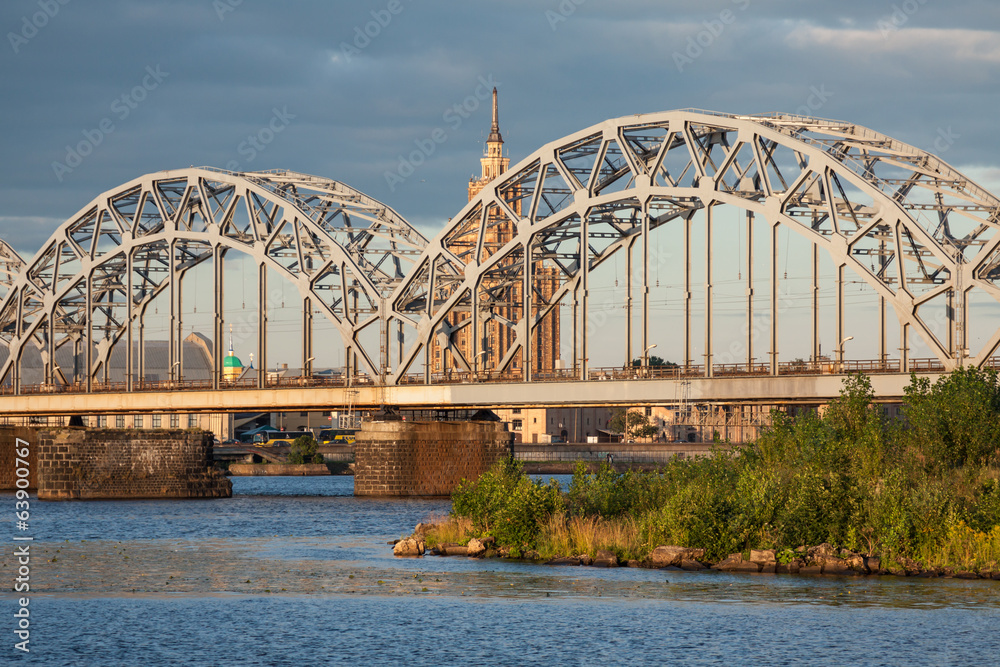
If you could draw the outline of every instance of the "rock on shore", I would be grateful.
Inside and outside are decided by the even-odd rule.
[[[897,564],[887,567],[880,557],[860,554],[824,543],[816,546],[801,546],[793,551],[785,550],[781,556],[773,549],[750,550],[748,557],[741,553],[734,553],[715,563],[706,560],[706,549],[668,545],[657,546],[645,560],[620,561],[618,555],[608,550],[598,550],[593,558],[587,554],[560,556],[544,561],[549,565],[616,567],[623,565],[656,569],[677,568],[689,571],[698,571],[710,568],[718,571],[752,573],[857,576],[890,574],[899,576],[944,577],[1000,580],[1000,570],[994,562],[977,571],[948,568],[925,568],[921,563],[900,557]],[[498,547],[492,535],[469,539],[468,545],[449,543],[438,544],[430,551],[436,555],[446,556],[489,557],[509,557],[510,548],[502,545]],[[418,524],[412,537],[395,542],[393,551],[396,556],[407,557],[422,556],[425,552],[425,538],[432,525]],[[539,552],[528,550],[521,555],[521,559],[539,562],[543,560]]]

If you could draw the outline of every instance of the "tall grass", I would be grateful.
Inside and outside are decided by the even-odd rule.
[[[914,378],[907,392],[904,423],[888,422],[874,401],[870,382],[862,375],[853,376],[822,417],[808,413],[795,418],[775,413],[772,426],[755,443],[694,460],[675,459],[654,473],[617,472],[605,466],[594,474],[579,465],[567,493],[560,494],[557,486],[531,482],[516,463],[501,463],[477,482],[464,484],[454,495],[454,514],[471,520],[472,531],[491,531],[500,543],[517,550],[534,549],[544,555],[593,554],[600,549],[610,549],[623,558],[643,558],[660,543],[705,548],[709,559],[720,559],[733,552],[764,548],[782,549],[825,542],[886,559],[914,558],[929,566],[989,567],[996,562],[1000,523],[1000,390],[995,372],[967,368],[956,371],[933,385]]]

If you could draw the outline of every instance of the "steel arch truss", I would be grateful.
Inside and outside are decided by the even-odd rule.
[[[442,350],[457,371],[478,371],[480,358],[493,352],[481,334],[484,320],[505,330],[513,342],[495,362],[497,370],[508,371],[519,362],[523,379],[531,379],[534,336],[543,318],[565,298],[583,313],[574,319],[574,371],[587,380],[588,276],[617,252],[640,247],[642,347],[648,348],[650,232],[672,221],[690,221],[696,212],[705,213],[711,239],[711,213],[717,205],[735,206],[772,227],[770,373],[778,373],[776,230],[785,226],[811,241],[814,249],[828,254],[837,270],[836,326],[839,340],[843,337],[843,281],[845,268],[858,276],[895,310],[902,336],[900,370],[906,371],[910,331],[920,336],[947,370],[965,361],[982,366],[1000,345],[1000,330],[980,349],[966,353],[970,293],[982,290],[993,304],[1000,300],[1000,201],[934,155],[850,123],[787,115],[733,116],[692,109],[610,120],[543,147],[485,187],[428,246],[415,271],[401,283],[392,297],[391,313],[416,333],[391,381],[401,382],[423,353],[429,370],[432,350]],[[947,302],[947,335],[936,336],[923,314],[929,304]],[[711,333],[707,333],[705,375],[711,375]],[[685,334],[685,359],[690,363],[690,323]],[[539,275],[557,285],[547,291],[539,289]],[[462,331],[469,332],[470,345],[457,344]]]
[[[223,261],[228,252],[248,255],[258,269],[258,368],[266,368],[267,271],[272,270],[297,288],[303,303],[303,370],[310,368],[312,313],[320,310],[340,333],[349,359],[376,375],[385,364],[379,355],[387,317],[384,306],[428,241],[391,208],[339,182],[287,171],[234,173],[205,168],[192,168],[151,174],[104,193],[59,228],[27,266],[4,244],[0,251],[2,302],[0,309],[0,341],[9,351],[0,369],[0,383],[20,387],[20,361],[26,346],[35,345],[41,354],[46,385],[85,385],[89,391],[94,380],[107,379],[111,351],[119,341],[126,341],[128,387],[132,388],[133,374],[142,377],[142,322],[148,306],[165,290],[170,294],[170,361],[172,373],[180,354],[182,324],[181,281],[190,268],[214,260],[214,383],[218,387],[223,353]],[[69,343],[74,347],[74,358],[86,358],[83,369],[71,374],[54,362],[58,350]],[[371,327],[380,331],[367,348],[360,336]],[[264,386],[266,374],[258,373],[260,386]]]

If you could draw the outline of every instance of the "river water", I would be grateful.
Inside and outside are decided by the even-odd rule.
[[[276,478],[234,478],[234,497],[227,500],[37,503],[32,508],[31,654],[14,651],[13,596],[7,593],[1,624],[0,664],[79,665],[207,665],[420,664],[489,663],[506,665],[709,664],[797,664],[804,663],[1000,665],[1000,582],[882,578],[801,577],[550,566],[459,558],[396,559],[386,542],[410,532],[416,523],[448,514],[447,500],[380,500],[353,498],[351,477]],[[6,549],[1,568],[13,578],[12,549]],[[0,498],[14,508],[10,494]]]

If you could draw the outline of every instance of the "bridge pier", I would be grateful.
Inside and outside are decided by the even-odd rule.
[[[447,496],[464,479],[475,480],[498,460],[512,455],[513,436],[501,422],[417,422],[388,421],[364,423],[355,441],[354,495],[360,496]]]
[[[232,484],[221,472],[213,467],[212,452],[212,433],[205,431],[178,431],[90,430],[79,427],[39,431],[37,443],[32,443],[32,448],[37,448],[38,466],[37,478],[38,498],[44,500],[151,499],[167,498],[209,498],[232,497]]]

